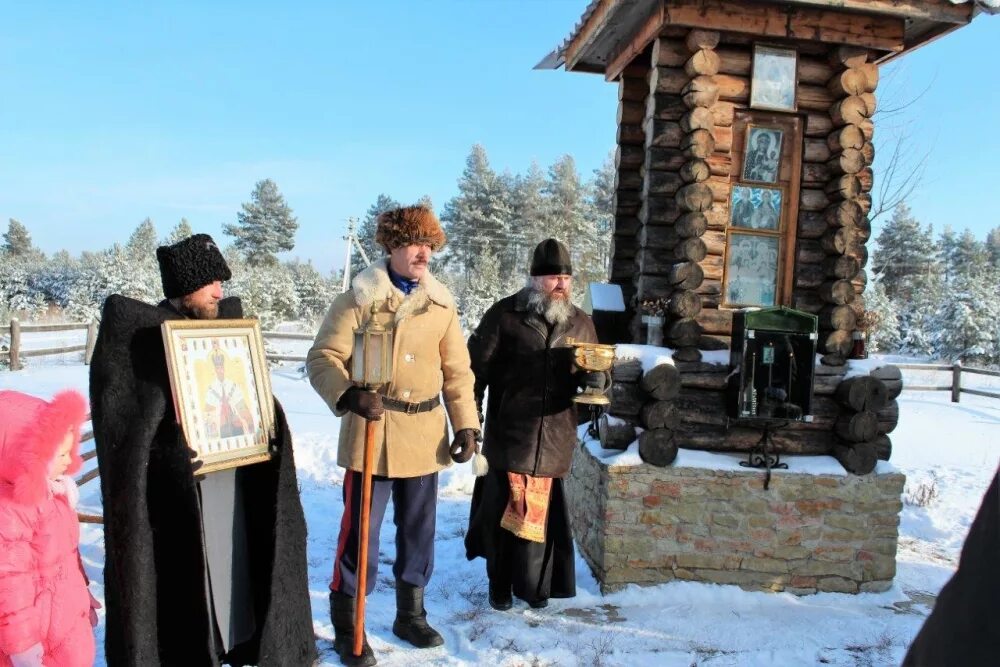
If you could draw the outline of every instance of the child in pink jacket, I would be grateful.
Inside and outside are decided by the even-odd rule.
[[[72,667],[93,665],[95,649],[92,627],[96,620],[78,552],[79,528],[75,507],[79,491],[69,474],[80,469],[79,447],[80,427],[86,417],[87,405],[81,394],[69,391],[58,394],[49,402],[16,391],[0,391],[0,667]]]

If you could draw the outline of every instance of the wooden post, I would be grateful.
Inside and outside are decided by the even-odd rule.
[[[11,318],[10,323],[10,340],[9,363],[9,367],[11,371],[16,371],[21,369],[20,357],[19,354],[20,348],[21,330],[19,321],[15,318]]]
[[[952,390],[951,401],[955,403],[960,403],[961,383],[961,375],[962,365],[960,360],[956,360],[953,365],[952,371],[953,375],[952,380]]]
[[[96,319],[92,319],[92,321],[88,324],[87,329],[86,345],[84,361],[85,365],[90,365],[96,343],[98,325]]]
[[[359,527],[358,559],[356,565],[356,599],[353,654],[356,658],[362,655],[364,638],[367,577],[368,545],[370,524],[371,495],[374,458],[374,448],[375,426],[374,422],[366,419],[366,431],[362,478],[362,490]]]

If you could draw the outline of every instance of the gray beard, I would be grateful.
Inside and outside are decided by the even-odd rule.
[[[532,286],[529,289],[528,308],[542,318],[551,325],[564,325],[570,318],[573,313],[573,305],[568,298],[554,299],[547,293]]]

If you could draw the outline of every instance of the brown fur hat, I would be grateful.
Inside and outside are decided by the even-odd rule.
[[[438,219],[431,209],[425,206],[417,205],[385,211],[378,216],[375,240],[388,251],[416,243],[427,243],[435,252],[444,246],[446,238]]]

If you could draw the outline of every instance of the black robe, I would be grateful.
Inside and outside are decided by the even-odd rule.
[[[205,581],[205,563],[198,495],[187,446],[175,421],[160,325],[165,320],[181,318],[173,311],[115,295],[106,299],[90,373],[91,406],[103,501],[105,542],[106,658],[108,666],[218,665]],[[306,526],[298,491],[291,438],[283,412],[276,401],[276,434],[271,461],[238,468],[236,476],[244,501],[256,631],[251,640],[236,647],[227,657],[229,664],[300,667],[312,664],[316,657],[306,565]],[[241,318],[243,309],[237,298],[220,302],[220,318]]]
[[[963,546],[957,571],[941,590],[933,609],[909,649],[903,663],[904,667],[990,667],[1000,664],[1000,488],[1000,471],[997,472],[988,489]]]

